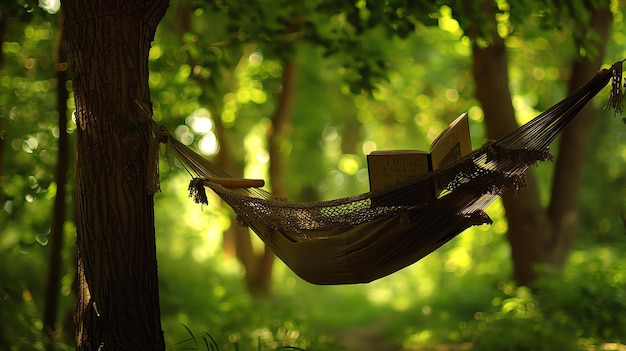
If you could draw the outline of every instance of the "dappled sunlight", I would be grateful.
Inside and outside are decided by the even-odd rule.
[[[420,261],[369,284],[315,286],[298,277],[278,258],[273,264],[271,296],[260,300],[249,295],[242,265],[231,251],[225,251],[224,232],[237,223],[230,207],[208,189],[208,205],[199,205],[187,196],[190,177],[173,159],[160,164],[161,192],[154,194],[154,208],[161,319],[169,350],[198,349],[215,339],[221,350],[274,349],[284,346],[315,350],[338,350],[336,332],[355,327],[381,325],[381,335],[408,349],[499,350],[511,345],[538,345],[546,349],[623,349],[626,273],[624,242],[626,135],[620,116],[601,111],[604,100],[598,98],[594,106],[599,110],[581,188],[580,230],[563,272],[540,266],[537,292],[517,285],[511,279],[513,268],[507,236],[508,224],[501,199],[485,210],[494,223],[469,228]],[[316,3],[298,2],[255,15],[259,23],[241,17],[230,34],[223,12],[245,15],[235,0],[227,10],[219,3],[196,4],[188,11],[192,23],[183,23],[179,17],[185,3],[173,3],[149,51],[149,82],[154,121],[167,127],[177,139],[214,161],[227,145],[229,161],[244,177],[265,179],[270,189],[268,140],[277,103],[284,92],[284,62],[294,60],[297,70],[293,106],[286,131],[278,138],[286,196],[293,201],[329,200],[369,191],[366,156],[374,150],[395,149],[428,150],[433,139],[463,112],[468,112],[474,149],[485,141],[484,112],[475,97],[472,67],[472,46],[448,5],[431,12],[432,27],[416,22],[405,39],[368,27],[368,20],[391,21],[370,12],[371,1],[356,1],[353,15],[346,12],[325,16],[312,11],[286,33],[250,32],[248,26],[267,21],[284,30],[274,17],[289,20],[292,11],[315,8]],[[3,322],[0,339],[19,335],[22,349],[45,347],[41,341],[43,284],[50,247],[50,216],[57,187],[54,177],[60,133],[55,110],[57,90],[73,86],[58,87],[54,74],[57,67],[53,58],[57,23],[41,16],[29,22],[11,21],[2,44],[3,61],[0,71],[0,113],[3,172],[0,176],[0,316]],[[519,27],[507,11],[497,14],[497,31],[504,39],[509,59],[509,84],[518,122],[523,124],[564,96],[570,74],[571,30],[543,31],[533,16],[527,29]],[[74,199],[68,198],[64,231],[66,239],[60,290],[63,298],[61,313],[74,311],[75,261]],[[623,12],[616,10],[606,63],[626,57]],[[548,204],[553,163],[534,168],[542,202]],[[58,12],[58,0],[40,2],[45,11]],[[263,242],[253,235],[253,250],[263,250]],[[371,90],[350,80],[370,79]],[[363,30],[351,25],[352,15],[363,22]],[[386,13],[396,20],[408,14],[402,11]],[[74,139],[76,124],[70,117],[68,130]],[[328,37],[299,41],[311,33]],[[506,1],[496,1],[500,10],[508,10]],[[351,44],[350,53],[338,45],[347,43]],[[317,21],[323,24],[319,28],[306,27]],[[66,191],[75,194],[74,183]]]
[[[205,155],[212,155],[216,154],[219,150],[219,145],[217,137],[214,133],[207,133],[206,135],[202,136],[198,143],[198,147],[200,152]]]
[[[194,139],[194,135],[190,132],[190,130],[187,126],[183,125],[179,125],[175,130],[174,133],[175,137],[185,145],[191,145]]]
[[[43,9],[49,13],[53,14],[58,12],[60,8],[61,5],[60,0],[40,0],[39,2],[39,6]]]
[[[244,177],[253,178],[268,179],[269,155],[267,147],[267,137],[268,129],[271,128],[271,119],[263,118],[251,128],[244,138],[243,144],[244,142],[245,159],[247,160],[244,172]],[[280,150],[287,154],[288,143],[284,143],[287,144]]]
[[[361,162],[362,158],[356,155],[350,154],[343,154],[340,159],[338,165],[339,170],[346,174],[350,176],[354,176],[359,170],[362,166]]]
[[[521,125],[526,123],[541,113],[531,107],[536,105],[536,96],[535,96],[529,94],[525,96],[513,96],[513,105],[516,112],[516,116],[519,124]]]
[[[155,195],[155,203],[156,233],[158,242],[157,247],[167,250],[168,255],[179,258],[189,255],[197,262],[205,262],[221,251],[222,234],[230,225],[229,213],[222,207],[220,198],[209,192],[209,205],[203,206],[196,204],[189,198],[186,190],[190,179],[186,174],[181,174],[171,178],[161,184],[163,193]]]
[[[445,271],[459,275],[465,274],[469,271],[473,264],[472,258],[468,249],[464,247],[458,247],[451,250],[447,253],[448,257],[444,263],[444,267]]]
[[[484,118],[484,114],[481,107],[477,106],[473,106],[468,109],[468,115],[471,120],[477,123],[479,123],[483,122]]]
[[[366,155],[372,152],[377,150],[377,147],[376,142],[375,142],[371,140],[368,140],[363,143],[362,148],[363,154]]]
[[[184,134],[181,138],[189,140],[192,136],[194,140],[196,135],[200,136],[198,143],[198,148],[201,153],[208,156],[216,154],[219,150],[219,143],[215,131],[215,127],[210,112],[204,108],[199,108],[186,118],[185,122],[191,129],[194,133],[189,133],[189,129],[184,129]]]
[[[214,130],[214,126],[211,117],[210,112],[204,108],[200,108],[195,111],[186,119],[186,123],[197,133],[204,134],[210,132]]]
[[[441,16],[438,21],[439,27],[441,30],[452,33],[460,37],[463,33],[460,27],[458,22],[452,18],[452,11],[449,7],[444,5],[440,9],[440,14]]]

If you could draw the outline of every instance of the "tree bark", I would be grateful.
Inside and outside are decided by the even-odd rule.
[[[70,48],[77,124],[77,169],[76,173],[77,229],[78,300],[75,316],[77,350],[165,350],[161,327],[157,276],[153,198],[150,189],[148,149],[152,141],[151,120],[139,106],[150,106],[148,82],[148,53],[158,24],[168,5],[167,0],[147,1],[129,1],[113,0],[87,1],[67,0],[62,3],[66,34]]]
[[[551,199],[547,212],[552,224],[552,234],[550,241],[546,242],[544,260],[549,263],[558,267],[562,267],[573,244],[578,223],[579,191],[593,122],[595,118],[596,112],[592,104],[588,104],[582,109],[577,117],[562,134],[559,143],[559,152],[556,161],[551,194]],[[572,64],[571,70],[572,74],[569,81],[568,93],[572,93],[585,83],[598,71],[604,60],[610,25],[612,21],[612,14],[608,8],[600,8],[592,11],[590,26],[599,38],[595,47],[597,54],[593,59],[585,58],[577,58]]]
[[[0,135],[0,207],[4,205],[4,186],[3,182],[4,170],[4,157],[5,141],[1,132]],[[1,48],[5,40],[5,33],[7,28],[8,22],[8,17],[6,13],[0,13],[0,68],[2,68],[4,64],[4,53]],[[2,130],[2,124],[3,120],[0,117],[0,130]]]
[[[67,101],[69,96],[66,86],[68,79],[67,48],[62,23],[62,14],[58,14],[59,28],[57,43],[56,76],[57,84],[57,103],[59,138],[58,143],[57,162],[55,176],[57,186],[53,209],[48,250],[48,270],[45,288],[43,319],[44,331],[52,338],[56,337],[57,329],[58,299],[59,301],[61,272],[63,264],[62,257],[64,239],[63,234],[66,212],[66,194],[67,175],[70,160],[67,127]]]
[[[528,186],[522,190],[505,192],[502,197],[508,223],[508,238],[511,245],[511,251],[514,269],[513,276],[516,281],[521,284],[528,284],[535,279],[534,264],[539,261],[541,250],[541,244],[549,234],[550,225],[546,214],[542,207],[536,182],[531,169],[526,174]],[[473,48],[473,71],[476,88],[476,97],[480,102],[483,109],[486,129],[488,138],[494,140],[517,128],[509,87],[507,55],[504,41],[497,36],[488,47],[481,48],[474,41]]]
[[[210,105],[209,109],[213,118],[215,126],[216,137],[220,144],[219,152],[216,157],[218,166],[230,173],[234,175],[244,173],[239,171],[237,172],[234,171],[235,167],[232,157],[230,149],[226,140],[226,131],[220,117],[223,105],[216,106],[218,103]],[[222,239],[223,237],[222,247],[225,254],[229,257],[237,257],[236,239],[237,233],[237,226],[232,215],[230,215],[230,227],[223,232]],[[221,206],[229,207],[224,201],[220,199]]]
[[[272,119],[272,123],[267,135],[270,162],[269,163],[269,176],[273,194],[279,196],[287,196],[284,186],[282,160],[280,147],[285,135],[289,131],[291,123],[290,117],[294,99],[297,66],[295,60],[287,60],[283,65],[282,93]],[[271,294],[271,280],[275,255],[268,246],[264,246],[263,252],[255,255],[249,231],[246,227],[235,231],[235,239],[237,256],[244,266],[246,271],[246,281],[249,291],[256,296],[267,296]]]
[[[539,191],[531,169],[526,173],[528,185],[524,190],[506,192],[502,197],[508,223],[508,236],[510,244],[514,269],[513,277],[520,285],[531,285],[536,279],[536,265],[542,263],[550,264],[556,267],[562,267],[573,242],[577,216],[579,187],[593,114],[593,107],[588,105],[562,135],[560,151],[555,167],[554,180],[549,208],[545,209],[540,202]],[[494,31],[492,43],[486,47],[480,47],[475,39],[473,43],[473,72],[476,85],[476,96],[483,108],[488,139],[497,139],[517,127],[509,88],[507,56],[504,42]],[[569,92],[586,82],[601,65],[610,19],[610,13],[607,8],[594,11],[592,25],[603,40],[598,45],[599,55],[593,63],[581,58],[573,64]]]
[[[291,115],[296,87],[296,81],[297,65],[295,59],[285,60],[283,66],[282,91],[278,105],[272,118],[271,128],[268,133],[268,145],[270,158],[269,165],[269,174],[271,182],[272,192],[278,196],[286,196],[286,191],[284,185],[283,157],[281,155],[281,146],[284,140],[285,136],[289,131],[291,127]]]

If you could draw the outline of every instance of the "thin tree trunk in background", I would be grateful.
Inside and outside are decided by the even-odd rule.
[[[502,197],[508,224],[508,238],[510,243],[514,269],[513,277],[520,285],[531,285],[536,279],[536,264],[547,263],[557,267],[563,266],[573,241],[576,225],[579,186],[590,130],[590,125],[593,114],[593,107],[589,104],[584,110],[562,135],[560,151],[555,168],[554,182],[550,206],[547,210],[541,205],[537,184],[531,169],[526,173],[528,186],[522,190],[505,192]],[[517,127],[509,88],[507,55],[504,41],[493,31],[493,40],[488,47],[482,47],[477,44],[477,40],[473,37],[473,73],[476,86],[476,96],[483,108],[488,139],[497,139]],[[570,91],[588,80],[599,69],[607,38],[608,27],[610,23],[610,14],[604,9],[594,13],[592,26],[603,37],[597,48],[601,56],[594,62],[585,62],[582,58],[574,63]],[[485,6],[484,10],[493,15],[492,9]],[[493,5],[489,1],[483,4]]]
[[[296,77],[297,67],[295,59],[284,61],[283,67],[282,86],[282,92],[272,119],[271,127],[268,131],[269,178],[273,195],[285,197],[283,157],[281,151],[281,146],[291,127],[291,116],[296,86]],[[271,292],[271,280],[275,255],[268,246],[264,246],[264,251],[259,255],[255,255],[253,259],[248,261],[246,280],[250,291],[257,296],[268,296]],[[240,251],[252,251],[252,245],[249,232],[247,240],[240,235],[236,241]]]
[[[3,188],[4,164],[4,155],[5,141],[3,137],[2,133],[0,133],[0,208],[4,207],[4,201],[3,196],[4,192]],[[4,64],[4,53],[2,49],[2,46],[5,40],[5,34],[7,27],[8,17],[7,19],[7,14],[0,12],[0,68],[2,68]],[[0,118],[0,132],[2,129],[2,118]]]
[[[254,296],[269,296],[271,283],[272,269],[275,256],[273,252],[264,245],[264,251],[259,254],[255,253],[249,228],[241,227],[231,220],[231,225],[224,233],[223,245],[224,251],[228,254],[234,253],[245,269],[245,279],[248,289]],[[283,90],[272,120],[272,127],[268,134],[269,152],[270,156],[269,175],[273,193],[284,196],[283,181],[283,172],[281,164],[280,146],[284,134],[289,128],[290,123],[289,119],[291,112],[295,87],[295,61],[285,63],[283,75]],[[234,176],[243,175],[243,171],[233,160],[232,150],[220,117],[223,105],[219,94],[219,98],[205,99],[214,121],[217,139],[220,143],[220,149],[217,158],[217,164]],[[192,10],[188,2],[181,2],[177,10],[177,19],[179,36],[192,30]],[[222,72],[222,81],[215,81],[213,87],[223,85],[223,89],[214,89],[222,93],[234,90],[234,78],[225,76],[235,70],[241,65],[237,64],[226,72]],[[207,86],[207,81],[197,77],[191,76],[207,91],[212,88]],[[188,55],[188,61],[192,67],[203,62],[198,63],[194,58]],[[241,60],[247,59],[245,49]],[[213,96],[218,92],[212,91]],[[217,79],[213,75],[210,79]]]
[[[230,222],[230,227],[223,232],[223,249],[226,254],[235,256],[244,268],[246,284],[250,293],[255,294],[250,288],[249,280],[253,273],[257,257],[254,251],[249,228],[239,225],[233,217]],[[217,140],[220,142],[220,149],[217,155],[217,165],[231,174],[243,176],[243,171],[239,170],[234,170],[237,168],[233,159],[231,148],[227,140],[226,130],[220,119],[218,109],[213,106],[210,111],[214,117]],[[220,199],[223,206],[228,206],[224,201]]]
[[[148,82],[148,53],[158,24],[168,5],[167,1],[86,1],[68,0],[62,4],[66,35],[70,47],[77,128],[76,191],[77,219],[78,302],[75,317],[77,350],[165,350],[163,333],[161,329],[157,271],[153,197],[150,187],[153,181],[147,171],[151,165],[149,155],[150,143],[154,142],[151,121],[140,106],[150,106]]]
[[[295,59],[291,59],[284,62],[283,66],[282,93],[272,120],[271,128],[268,133],[269,163],[269,174],[271,182],[272,193],[278,196],[286,196],[283,165],[283,158],[281,154],[281,147],[285,138],[291,127],[291,115],[296,87],[296,81],[297,65]]]
[[[219,152],[216,156],[217,160],[217,165],[231,174],[241,174],[244,172],[234,172],[235,167],[230,149],[226,140],[226,132],[220,117],[223,106],[221,103],[218,108],[215,104],[209,107],[215,126],[216,137],[220,144]],[[231,257],[238,257],[236,244],[237,230],[239,226],[235,223],[231,215],[230,227],[223,232],[223,238],[222,247],[225,254]],[[224,206],[228,207],[228,206],[220,197],[220,203]]]
[[[9,14],[8,16],[8,14],[4,12],[0,12],[0,45],[1,45],[5,42],[6,38],[6,36],[5,38],[8,21]],[[0,67],[3,67],[4,63],[4,51],[0,49]]]
[[[576,118],[562,134],[559,143],[559,152],[556,161],[552,188],[551,199],[547,212],[552,223],[553,233],[550,241],[546,243],[544,249],[545,253],[544,261],[561,268],[565,263],[573,244],[578,223],[579,197],[579,191],[593,123],[596,113],[594,106],[590,103],[584,107]],[[572,93],[584,84],[596,73],[603,63],[612,19],[611,11],[607,8],[600,8],[592,11],[590,26],[597,35],[598,41],[595,46],[597,54],[593,59],[579,58],[572,63],[571,72],[568,89],[568,93]]]
[[[482,14],[491,21],[493,28],[491,36],[491,41],[488,46],[480,46],[477,33],[472,33],[473,75],[476,87],[476,97],[481,104],[484,114],[485,125],[488,139],[496,140],[518,127],[515,116],[509,84],[507,51],[504,41],[497,33],[495,29],[496,24],[495,20],[494,3],[490,1],[484,1],[481,5]],[[541,249],[541,244],[549,234],[546,230],[550,229],[549,222],[541,204],[537,185],[531,169],[526,173],[527,187],[517,191],[509,190],[501,196],[508,224],[508,238],[511,248],[511,253],[513,264],[513,277],[519,284],[526,285],[535,280],[534,264],[539,260]],[[467,3],[466,8],[472,8]]]
[[[535,280],[534,264],[540,259],[542,242],[546,241],[549,236],[550,224],[540,201],[538,188],[531,169],[526,174],[528,187],[517,191],[508,191],[503,194],[502,198],[508,224],[508,238],[511,245],[511,251],[514,269],[513,276],[518,283],[525,285]],[[506,50],[503,40],[498,37],[487,47],[481,48],[474,42],[473,49],[473,71],[476,88],[476,96],[482,106],[488,138],[494,140],[517,128],[509,87],[508,68]]]
[[[191,76],[206,92],[200,98],[210,112],[215,128],[216,137],[220,144],[220,148],[216,157],[218,166],[235,176],[239,176],[244,173],[240,170],[235,170],[235,164],[232,157],[230,147],[226,141],[226,132],[220,118],[223,107],[223,102],[221,98],[222,89],[213,89],[218,91],[209,91],[210,87],[207,80],[196,75]],[[192,24],[194,16],[192,14],[193,10],[189,1],[180,1],[177,7],[176,16],[178,36],[182,39],[184,34],[192,30]],[[225,254],[232,257],[236,256],[236,245],[235,240],[239,226],[231,224],[230,228],[224,231],[222,246]],[[189,53],[186,58],[192,68],[199,64],[195,60]],[[232,79],[223,79],[222,84],[229,87],[233,86]],[[209,79],[214,80],[214,86],[219,86],[219,83],[213,74]],[[227,206],[224,201],[220,199],[220,201],[223,205]]]
[[[67,175],[69,168],[69,143],[67,129],[67,110],[68,92],[66,86],[68,78],[67,49],[63,32],[62,14],[58,14],[59,26],[57,44],[56,73],[57,87],[57,106],[59,137],[55,181],[57,186],[53,209],[48,249],[49,253],[48,260],[48,270],[44,297],[43,326],[46,333],[52,338],[57,337],[57,321],[61,274],[63,264],[62,255],[64,243],[63,236],[66,211],[66,194]]]

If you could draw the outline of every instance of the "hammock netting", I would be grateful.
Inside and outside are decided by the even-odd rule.
[[[609,68],[601,70],[585,85],[527,123],[498,140],[489,142],[456,162],[426,175],[381,190],[329,201],[311,202],[291,202],[259,188],[236,188],[226,187],[211,179],[229,179],[230,175],[168,134],[156,137],[167,143],[172,153],[193,177],[189,187],[190,193],[198,203],[207,203],[205,186],[213,191],[234,210],[240,224],[251,228],[291,270],[303,279],[315,284],[339,284],[366,283],[393,273],[420,260],[472,225],[491,224],[491,219],[483,210],[506,190],[524,188],[526,169],[539,162],[551,159],[548,147],[589,101],[613,79],[608,106],[621,113],[623,108],[622,93],[622,60]],[[435,185],[445,191],[438,197],[431,196]]]

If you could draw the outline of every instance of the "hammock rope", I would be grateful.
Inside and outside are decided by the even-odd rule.
[[[623,111],[622,64],[622,60],[609,68],[600,70],[588,83],[527,123],[498,140],[489,142],[451,165],[389,188],[334,200],[314,202],[292,202],[255,187],[237,188],[227,187],[215,180],[232,178],[229,174],[174,138],[162,129],[155,133],[155,138],[167,144],[171,153],[191,175],[190,194],[197,203],[207,203],[206,186],[225,201],[237,214],[239,223],[252,229],[290,269],[302,278],[314,284],[340,284],[365,283],[385,276],[414,263],[435,250],[472,225],[491,224],[491,219],[483,210],[507,189],[519,189],[525,187],[525,171],[536,163],[552,159],[548,147],[586,104],[612,80],[609,107],[619,112]],[[440,197],[431,196],[436,184],[445,191]]]

